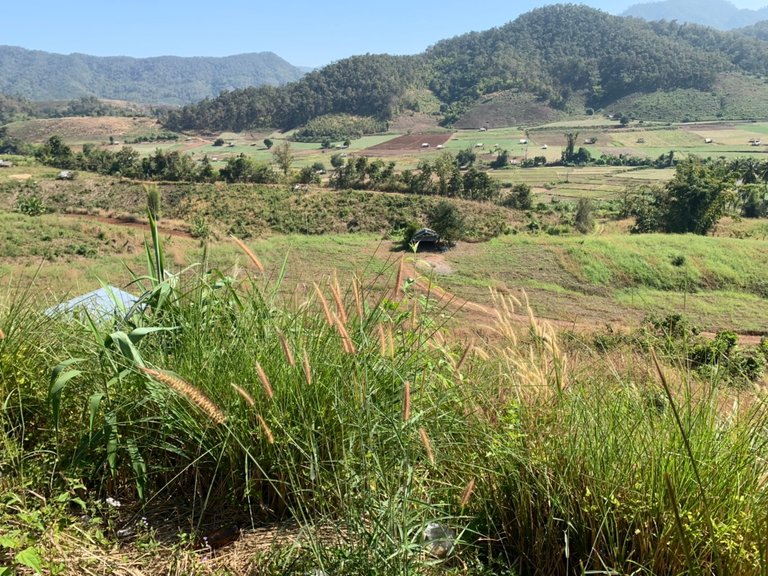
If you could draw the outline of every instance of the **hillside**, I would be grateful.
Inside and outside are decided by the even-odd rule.
[[[585,6],[554,5],[532,11],[503,26],[443,40],[417,56],[366,55],[345,59],[308,74],[300,80],[281,88],[250,88],[232,91],[219,97],[169,113],[166,126],[175,130],[197,129],[238,131],[258,127],[275,127],[286,130],[301,126],[312,118],[332,114],[351,114],[389,120],[404,112],[425,112],[408,94],[427,91],[437,100],[437,114],[444,125],[468,126],[482,123],[520,125],[574,113],[583,114],[586,108],[606,108],[618,100],[635,94],[682,90],[710,92],[725,72],[740,78],[768,73],[768,43],[743,34],[725,33],[699,26],[682,26],[675,23],[647,23],[640,20],[613,16]],[[477,105],[502,92],[512,93],[506,100],[515,102],[514,111],[499,114],[496,106],[486,113]],[[768,107],[755,115],[768,115]]]
[[[155,104],[186,104],[217,96],[223,91],[259,85],[278,85],[297,80],[304,74],[303,70],[292,65],[271,52],[244,54],[220,58],[198,57],[191,58],[164,56],[152,58],[100,57],[78,54],[63,55],[9,46],[0,46],[0,93],[19,95],[35,101],[76,99],[86,96]]]
[[[631,6],[622,15],[640,18],[651,21],[661,20],[694,23],[708,26],[721,30],[728,30],[752,25],[760,21],[768,19],[768,6],[757,10],[739,9],[726,0],[663,0],[665,1],[641,3]]]

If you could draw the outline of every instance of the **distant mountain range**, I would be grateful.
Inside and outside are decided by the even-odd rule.
[[[739,9],[726,0],[665,0],[661,1],[636,4],[627,9],[622,15],[636,17],[651,21],[662,20],[694,23],[708,26],[721,30],[729,30],[749,26],[768,19],[768,6],[757,10]]]
[[[252,53],[219,58],[209,57],[179,57],[167,56],[148,58],[114,57],[99,57],[80,54],[63,55],[9,46],[0,46],[0,94],[18,95],[34,101],[53,100],[70,100],[87,96],[154,104],[186,104],[217,96],[223,91],[253,86],[270,85],[275,86],[298,80],[307,70],[292,65],[272,52]]]

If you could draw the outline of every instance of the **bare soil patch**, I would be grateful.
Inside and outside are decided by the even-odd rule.
[[[444,133],[440,134],[430,134],[404,135],[371,147],[367,148],[366,151],[390,151],[419,150],[423,148],[433,148],[439,145],[443,145],[451,139],[453,133]],[[426,142],[429,146],[423,147]]]
[[[103,216],[88,214],[64,214],[61,216],[69,217],[79,220],[88,220],[110,225],[127,227],[147,232],[149,229],[148,223],[140,220],[127,217],[119,217]],[[165,226],[161,224],[158,227],[158,231],[163,235],[185,238],[194,238],[189,232],[172,226]]]
[[[431,114],[420,112],[410,112],[412,113],[402,114],[390,122],[390,130],[394,132],[404,133],[423,132],[433,131],[439,129],[438,117]]]
[[[33,176],[30,174],[16,174],[12,175],[8,175],[9,179],[20,180],[25,180],[30,178]]]

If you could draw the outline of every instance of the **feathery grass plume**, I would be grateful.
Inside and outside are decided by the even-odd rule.
[[[255,407],[255,402],[251,395],[243,388],[233,383],[231,383],[232,388],[242,397],[244,401],[252,407]]]
[[[5,339],[5,335],[4,331],[0,328],[0,340],[4,340]]]
[[[405,259],[403,255],[399,262],[398,272],[396,278],[395,286],[393,292],[393,299],[396,300],[402,296],[403,294],[402,288],[403,286],[405,270]]]
[[[484,361],[488,361],[490,360],[490,356],[484,349],[477,346],[473,346],[472,349],[473,353],[477,355],[479,357]]]
[[[358,318],[363,318],[364,313],[364,309],[363,304],[361,293],[361,288],[359,285],[359,281],[357,278],[353,278],[352,285],[353,293],[357,315],[358,315]]]
[[[261,262],[253,252],[243,241],[232,235],[231,237],[236,244],[240,247],[259,271],[259,272],[264,273],[264,268]]]
[[[342,323],[346,325],[348,320],[347,314],[342,300],[340,288],[338,282],[336,275],[334,274],[333,280],[330,284],[331,290],[332,295],[336,305],[338,316]]]
[[[467,505],[472,494],[474,490],[476,481],[473,477],[466,486],[461,499],[460,503],[460,507],[463,508]]]
[[[293,353],[287,340],[283,333],[279,330],[276,330],[286,359],[291,367],[295,367],[295,361]]]
[[[394,357],[395,352],[394,341],[391,326],[389,325],[378,324],[377,329],[379,337],[380,349],[380,353],[382,357]]]
[[[435,459],[431,444],[431,443],[425,429],[423,427],[419,427],[419,433],[420,437],[425,449],[425,451],[430,462],[434,466],[435,464]]]
[[[313,282],[314,288],[322,307],[324,315],[329,326],[334,326],[335,323],[330,311],[328,304],[322,292],[317,284]]]
[[[334,323],[339,333],[342,340],[343,346],[345,353],[352,355],[356,354],[356,349],[354,343],[351,338],[344,324],[334,315],[333,316]]]
[[[418,313],[418,299],[413,299],[411,309],[411,329],[416,330],[418,327],[418,322],[419,318]]]
[[[259,413],[257,416],[261,427],[269,444],[274,444],[274,437],[271,431],[263,417]]]
[[[164,384],[182,396],[195,405],[213,421],[217,424],[223,424],[226,419],[224,412],[213,402],[198,389],[191,384],[185,381],[180,378],[161,371],[141,366],[137,366],[138,369],[155,380]]]
[[[309,357],[306,349],[304,349],[303,354],[303,369],[305,377],[306,382],[309,386],[313,383],[311,367]]]
[[[469,354],[473,347],[472,344],[468,344],[465,348],[462,355],[459,360],[455,367],[455,372],[459,372],[464,363],[469,355]]]
[[[411,411],[411,386],[410,381],[406,381],[404,388],[403,416],[403,421],[407,423],[410,419]]]
[[[382,324],[377,324],[377,330],[379,338],[380,348],[380,354],[382,357],[386,357],[388,351],[385,332]]]
[[[256,361],[255,365],[259,379],[261,383],[265,393],[269,399],[273,398],[274,394],[273,390],[265,372],[262,367],[258,361]]]

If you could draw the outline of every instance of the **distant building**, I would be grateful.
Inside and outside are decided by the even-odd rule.
[[[13,163],[10,161],[4,160],[0,160],[0,168],[9,168],[13,166]]]

